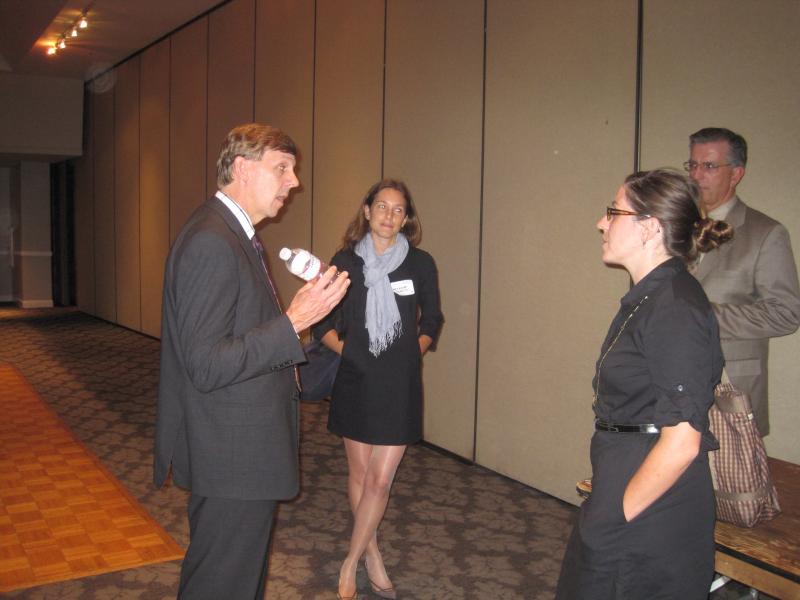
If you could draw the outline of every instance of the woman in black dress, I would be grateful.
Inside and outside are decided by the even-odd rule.
[[[349,470],[348,485],[349,499],[355,520],[348,554],[341,567],[337,595],[343,599],[357,598],[356,573],[358,562],[363,554],[372,591],[384,598],[396,598],[396,591],[387,574],[377,543],[376,531],[384,514],[394,476],[407,446],[418,441],[422,434],[421,358],[437,337],[443,319],[440,308],[436,266],[431,256],[416,247],[421,237],[419,221],[410,193],[403,182],[384,179],[370,189],[345,233],[342,247],[331,260],[331,264],[350,274],[351,284],[343,302],[314,329],[315,336],[342,357],[332,393],[328,427],[330,431],[343,437]]]
[[[657,170],[630,175],[597,225],[603,235],[603,262],[626,268],[634,285],[624,297],[600,351],[593,382],[595,429],[590,448],[593,473],[591,497],[584,502],[565,555],[557,590],[558,600],[591,599],[665,599],[698,600],[707,598],[714,571],[714,498],[706,452],[718,446],[708,429],[708,413],[723,365],[717,322],[705,293],[686,267],[702,252],[710,251],[733,236],[729,224],[701,217],[697,208],[698,189],[690,179],[673,170]]]

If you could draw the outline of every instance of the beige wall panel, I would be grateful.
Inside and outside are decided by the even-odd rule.
[[[115,190],[116,281],[117,323],[137,331],[141,329],[140,264],[139,150],[139,97],[140,59],[136,56],[117,67],[117,83],[115,93],[115,154],[114,184]]]
[[[19,165],[19,208],[16,222],[18,234],[15,241],[15,265],[19,284],[14,291],[18,305],[25,308],[53,307],[52,285],[51,208],[51,196],[50,165],[45,162],[21,161]]]
[[[285,307],[300,286],[300,280],[289,273],[279,261],[276,254],[282,246],[311,248],[312,192],[313,93],[314,49],[314,0],[294,0],[290,1],[258,0],[256,5],[257,31],[255,46],[255,121],[270,124],[286,131],[297,144],[299,151],[297,171],[302,186],[293,192],[285,208],[264,227],[259,228],[267,253],[275,284]]]
[[[800,4],[795,0],[743,0],[733,3],[723,0],[706,0],[700,3],[687,0],[649,0],[645,4],[645,24],[643,81],[642,164],[645,169],[663,165],[679,166],[688,156],[688,134],[706,126],[725,126],[741,134],[748,140],[749,154],[747,174],[738,190],[744,201],[783,223],[791,234],[796,258],[800,255],[800,211],[797,206],[800,175],[796,163],[800,150],[800,120],[797,115],[800,92]],[[800,333],[771,341],[769,388],[770,392],[771,434],[765,439],[770,455],[800,463],[798,395],[800,372],[795,366],[800,352]]]
[[[88,91],[85,100],[84,119],[83,152],[81,157],[73,161],[75,169],[74,212],[75,290],[77,307],[84,312],[94,315],[95,309],[94,242],[93,153],[93,133],[94,123],[91,98]]]
[[[595,224],[633,164],[636,37],[636,1],[620,0],[591,3],[582,1],[490,1],[488,6],[485,145],[477,438],[477,462],[575,504],[574,481],[589,475],[588,444],[592,433],[591,382],[599,348],[629,282],[625,273],[603,267]]]
[[[20,244],[17,251],[51,252],[51,177],[49,164],[45,162],[23,160],[19,162],[20,168],[20,207],[19,238]]]
[[[204,17],[171,36],[170,102],[169,173],[169,220],[170,242],[172,242],[192,211],[206,200],[206,113],[208,18]]]
[[[239,124],[251,122],[253,118],[254,56],[255,0],[234,0],[209,14],[208,105],[207,175],[206,195],[210,196],[217,190],[215,166],[221,143],[229,130]]]
[[[368,188],[381,177],[384,31],[384,3],[373,0],[352,0],[344,3],[334,0],[320,0],[317,4],[317,35],[315,92],[313,248],[321,257],[328,259],[339,245],[347,223],[351,220]]]
[[[22,308],[48,308],[53,307],[51,256],[23,256],[15,258],[19,269],[20,285],[15,298],[17,305]]]
[[[94,255],[95,277],[95,315],[109,321],[116,322],[115,244],[114,165],[114,101],[115,89],[106,92],[92,95],[93,111],[92,109],[94,140]]]
[[[160,323],[164,265],[169,246],[169,112],[170,40],[165,40],[147,49],[141,56],[141,98],[140,167],[141,279],[141,332],[160,337]]]
[[[436,352],[426,355],[424,375],[425,393],[424,439],[469,459],[473,458],[477,340],[482,122],[484,0],[443,0],[432,4],[418,0],[389,0],[387,20],[385,131],[385,175],[406,180],[415,200],[423,227],[422,247],[432,254],[437,263],[446,323]]]

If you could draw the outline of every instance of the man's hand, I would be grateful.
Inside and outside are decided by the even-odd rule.
[[[330,267],[317,281],[308,283],[298,290],[285,313],[290,320],[295,330],[298,334],[303,330],[318,322],[328,314],[341,300],[345,294],[350,282],[347,271],[337,273],[336,267]]]

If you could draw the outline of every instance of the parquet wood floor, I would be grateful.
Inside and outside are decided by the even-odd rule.
[[[11,365],[0,363],[0,592],[7,591],[177,559],[183,557],[183,550],[73,435],[18,371]]]

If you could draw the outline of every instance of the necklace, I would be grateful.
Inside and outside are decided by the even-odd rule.
[[[614,346],[623,332],[627,324],[638,310],[643,303],[649,298],[646,294],[633,309],[624,321],[617,332],[611,343],[603,354],[599,362],[598,363],[596,375],[596,386],[594,392],[592,405],[595,406],[599,397],[600,381],[601,370],[603,362]]]

